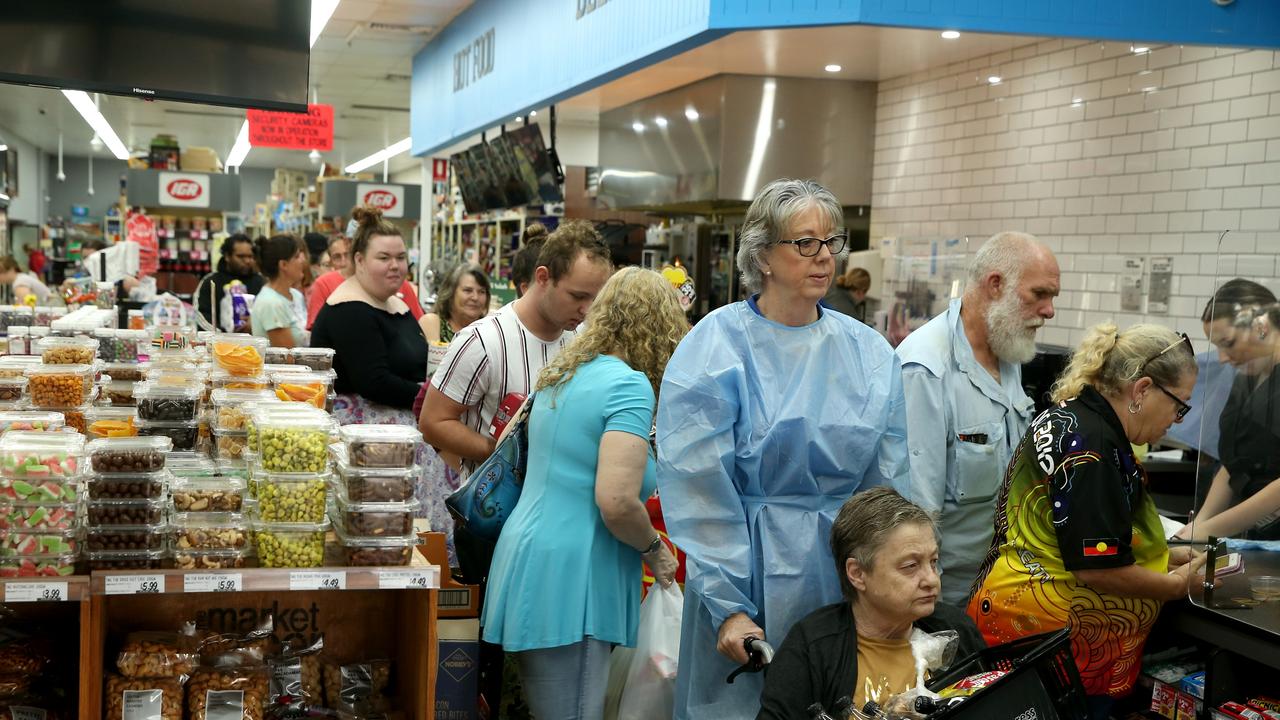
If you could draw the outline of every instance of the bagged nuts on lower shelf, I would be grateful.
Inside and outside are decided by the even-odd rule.
[[[140,707],[148,720],[182,720],[183,689],[177,678],[128,678],[118,675],[110,675],[107,680],[105,701],[106,709],[105,720],[133,720]],[[130,707],[130,713],[126,715],[125,707]]]
[[[147,678],[162,677],[183,680],[192,673],[199,659],[195,642],[190,636],[169,632],[134,632],[126,637],[116,660],[117,669],[122,676],[132,678]]]
[[[198,667],[186,685],[187,711],[188,720],[229,720],[236,717],[242,720],[263,720],[269,691],[268,670],[265,665],[244,665],[230,667]]]

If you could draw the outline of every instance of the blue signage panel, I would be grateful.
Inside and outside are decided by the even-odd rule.
[[[461,138],[498,125],[530,110],[567,97],[676,54],[723,33],[708,33],[708,4],[704,0],[477,0],[414,58],[411,97],[412,153],[419,156],[447,146]]]

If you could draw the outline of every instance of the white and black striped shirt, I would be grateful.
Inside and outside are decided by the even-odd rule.
[[[430,383],[444,395],[468,408],[462,419],[463,424],[485,436],[503,397],[511,393],[529,394],[542,368],[576,336],[575,331],[565,331],[554,341],[544,342],[522,325],[514,309],[514,303],[509,303],[496,313],[475,322],[456,334]],[[464,459],[462,469],[464,477],[478,464]]]

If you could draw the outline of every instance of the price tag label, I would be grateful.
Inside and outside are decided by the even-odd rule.
[[[290,591],[309,590],[345,590],[347,585],[346,571],[292,571],[290,575]]]
[[[242,590],[242,573],[199,573],[185,575],[184,592],[237,592]]]
[[[13,603],[24,602],[59,602],[68,600],[68,582],[24,582],[22,583],[9,583],[5,585],[5,602]]]
[[[408,569],[410,570],[384,570],[379,573],[379,589],[431,589],[438,587],[438,582],[432,582],[432,573],[427,570]]]
[[[145,574],[143,575],[108,575],[105,579],[105,594],[109,595],[132,594],[157,594],[162,592],[165,587],[164,576],[159,574]]]

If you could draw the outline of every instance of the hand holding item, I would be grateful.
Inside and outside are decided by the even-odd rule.
[[[738,665],[746,664],[749,658],[744,645],[745,638],[751,636],[761,639],[765,637],[764,631],[744,613],[740,612],[729,616],[721,626],[718,635],[717,649],[723,655]]]
[[[670,587],[674,580],[678,567],[678,561],[666,544],[663,543],[651,553],[647,553],[642,556],[652,572],[656,582],[665,588]]]

